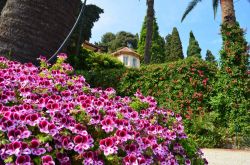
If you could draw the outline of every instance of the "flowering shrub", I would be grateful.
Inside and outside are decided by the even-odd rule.
[[[180,114],[183,118],[187,133],[202,147],[217,147],[222,144],[221,141],[222,138],[221,130],[218,130],[218,122],[215,127],[214,121],[217,117],[219,115],[212,110],[210,103],[210,99],[212,95],[214,81],[217,81],[215,76],[218,70],[216,66],[210,63],[208,63],[198,58],[191,57],[174,62],[154,65],[150,65],[136,69],[105,70],[92,72],[88,72],[78,71],[79,74],[83,74],[91,85],[106,87],[110,86],[114,87],[119,95],[127,95],[132,96],[139,88],[144,95],[150,95],[156,98],[160,106],[170,108],[175,112]]]
[[[249,87],[250,83],[249,60],[249,47],[247,42],[244,36],[244,30],[240,28],[239,24],[237,23],[233,25],[229,24],[221,24],[221,31],[223,42],[223,46],[220,52],[221,56],[221,68],[217,75],[217,78],[213,90],[214,95],[211,99],[211,104],[212,108],[220,114],[217,123],[219,123],[225,127],[229,136],[228,137],[229,143],[237,147],[243,147],[250,146],[250,104],[249,100],[250,92]]]
[[[185,134],[181,116],[173,113],[173,111],[160,108],[157,107],[157,103],[152,96],[145,97],[139,91],[135,94],[135,98],[123,97],[116,96],[114,89],[110,88],[103,90],[96,88],[90,88],[83,76],[69,76],[72,72],[72,67],[64,62],[66,56],[62,54],[58,56],[58,62],[51,67],[46,63],[44,58],[40,58],[42,67],[38,68],[29,63],[23,64],[0,57],[1,66],[0,73],[0,159],[2,164],[15,165],[21,165],[40,164],[47,165],[60,164],[64,165],[73,164],[97,165],[108,164],[143,165],[151,164],[155,163],[164,165],[171,164],[203,164],[207,162],[201,158],[201,152],[189,144],[186,134]],[[144,106],[136,106],[136,103],[142,104]]]

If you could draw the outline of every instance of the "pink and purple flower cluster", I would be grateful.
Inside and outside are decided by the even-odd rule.
[[[128,165],[149,165],[153,163],[164,165],[191,164],[191,159],[179,142],[187,138],[184,129],[181,117],[171,111],[157,107],[157,103],[153,97],[145,97],[139,91],[135,94],[135,98],[121,97],[115,95],[114,89],[110,88],[103,90],[96,88],[92,89],[85,81],[84,77],[80,76],[70,75],[68,73],[72,72],[72,67],[64,63],[66,56],[61,54],[58,59],[57,67],[48,68],[44,58],[40,58],[43,64],[42,67],[38,68],[31,64],[23,64],[0,57],[0,63],[4,66],[0,70],[0,133],[1,137],[0,144],[0,163],[22,165],[30,165],[39,163],[45,165],[50,165],[59,164],[66,165],[81,161],[84,165],[96,165],[109,164],[108,161],[117,161],[116,158],[123,164]],[[148,107],[139,111],[134,109],[130,106],[134,99],[136,99],[148,105]],[[197,152],[197,158],[202,160],[201,155]],[[114,159],[107,159],[112,157],[113,155]]]

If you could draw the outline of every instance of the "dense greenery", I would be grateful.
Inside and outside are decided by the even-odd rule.
[[[236,143],[235,130],[238,130],[238,145],[249,145],[249,125],[250,117],[247,109],[249,109],[248,96],[248,92],[247,83],[249,86],[249,78],[245,77],[238,73],[238,75],[232,75],[232,71],[228,67],[225,71],[225,63],[221,70],[216,65],[214,62],[208,62],[196,57],[191,57],[186,59],[175,62],[164,64],[150,65],[146,67],[142,67],[140,70],[136,69],[116,69],[87,72],[81,72],[92,85],[106,88],[110,86],[114,87],[120,95],[133,95],[138,88],[144,94],[149,94],[155,97],[161,106],[165,106],[171,108],[175,111],[182,114],[189,133],[198,143],[201,147],[228,147]],[[246,53],[246,47],[239,47],[231,42],[232,45],[228,47],[233,51],[237,48],[239,52]],[[238,34],[238,41],[246,41]],[[234,36],[241,32],[236,30]]]
[[[205,60],[209,62],[216,63],[215,57],[214,56],[210,50],[207,50]]]
[[[192,31],[190,32],[189,45],[187,51],[187,57],[188,57],[194,56],[199,58],[203,57],[201,55],[201,49],[197,40],[196,40],[194,35]]]
[[[103,46],[107,46],[109,52],[113,52],[120,48],[125,47],[129,47],[135,49],[137,49],[138,40],[138,36],[137,34],[135,35],[129,32],[121,31],[116,34],[114,34],[110,32],[108,32],[103,35],[100,43],[98,43],[98,45]]]
[[[176,61],[180,59],[183,59],[184,57],[183,53],[181,40],[179,34],[179,33],[176,27],[174,27],[172,31],[172,32],[171,36],[167,42],[168,42],[167,45],[169,46],[166,46],[171,48],[167,51],[171,51],[170,52],[169,54],[166,54],[167,61]]]
[[[250,105],[249,98],[250,94],[249,89],[250,83],[249,74],[247,70],[249,56],[247,43],[244,37],[244,31],[240,28],[238,24],[234,25],[228,24],[223,24],[221,28],[222,35],[223,41],[223,46],[221,52],[221,68],[222,68],[218,74],[218,78],[214,86],[214,96],[211,103],[214,110],[220,113],[220,115],[218,123],[225,126],[228,130],[228,134],[229,134],[233,137],[235,137],[237,133],[240,137],[239,142],[244,142],[250,144],[250,111],[249,113]]]
[[[213,84],[215,76],[217,72],[217,67],[211,63],[208,63],[200,59],[194,58],[187,58],[189,59],[181,60],[176,62],[165,64],[150,65],[146,67],[142,67],[140,70],[136,69],[122,69],[118,70],[116,69],[97,71],[99,72],[81,72],[93,86],[101,86],[105,88],[112,86],[115,88],[120,95],[128,95],[132,96],[138,89],[144,94],[149,94],[155,97],[159,103],[160,106],[171,108],[176,112],[181,113],[185,121],[188,133],[203,147],[211,147],[223,145],[221,141],[224,137],[220,134],[220,130],[214,124],[215,119],[217,118],[218,114],[212,111],[210,104],[211,91],[213,90]]]
[[[68,61],[76,70],[98,70],[114,68],[122,68],[124,67],[122,63],[116,58],[114,57],[110,54],[104,54],[96,52],[96,53],[85,49],[81,49],[80,52],[79,56],[75,56],[73,55],[69,56]]]
[[[95,5],[86,5],[83,18],[82,18],[81,22],[78,26],[73,35],[70,41],[69,45],[67,49],[68,54],[73,55],[73,54],[75,55],[76,54],[77,44],[79,42],[80,45],[78,45],[79,47],[85,40],[89,40],[90,39],[92,34],[91,31],[93,27],[95,22],[99,20],[101,14],[104,12],[103,9],[102,9]]]
[[[171,34],[168,34],[165,38],[165,59],[166,63],[167,61],[171,61],[170,57],[171,51]]]
[[[90,39],[92,34],[91,31],[94,25],[94,23],[98,21],[100,17],[100,13],[101,14],[105,11],[99,7],[95,5],[86,5],[84,13],[84,16],[82,21],[84,21],[85,22],[81,25],[83,26],[82,29],[83,30],[82,33],[82,38],[81,42],[82,44],[84,40],[88,40]]]
[[[160,36],[159,31],[158,25],[155,17],[154,20],[153,29],[152,46],[150,51],[151,57],[151,63],[161,63],[165,61],[165,52],[164,47],[165,43],[163,38]],[[144,55],[146,39],[146,16],[145,19],[143,23],[140,35],[139,43],[138,44],[138,48],[137,50],[139,54]]]
[[[45,57],[40,57],[41,65],[39,68],[30,63],[22,64],[16,61],[10,61],[0,56],[0,82],[1,93],[0,106],[0,152],[0,164],[5,164],[28,165],[32,164],[53,165],[57,164],[68,165],[77,165],[81,164],[86,165],[95,164],[93,165],[148,164],[181,164],[192,165],[190,164],[203,165],[208,163],[193,141],[188,138],[184,130],[183,121],[180,115],[169,109],[165,109],[158,107],[155,99],[150,96],[143,96],[140,92],[136,92],[134,97],[123,97],[117,96],[115,91],[111,88],[103,90],[96,88],[91,88],[83,76],[77,76],[72,74],[73,68],[68,64],[64,63],[67,57],[65,54],[59,54],[56,63],[52,66],[46,62]]]

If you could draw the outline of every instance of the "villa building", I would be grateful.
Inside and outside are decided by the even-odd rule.
[[[127,47],[125,47],[121,49],[111,54],[116,57],[127,67],[136,68],[140,68],[140,63],[141,55],[137,53],[131,49]]]

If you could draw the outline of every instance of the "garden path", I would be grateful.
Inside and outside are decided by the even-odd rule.
[[[208,164],[211,165],[250,165],[250,151],[235,150],[221,149],[202,149],[202,150],[204,153],[204,157],[208,160]]]

